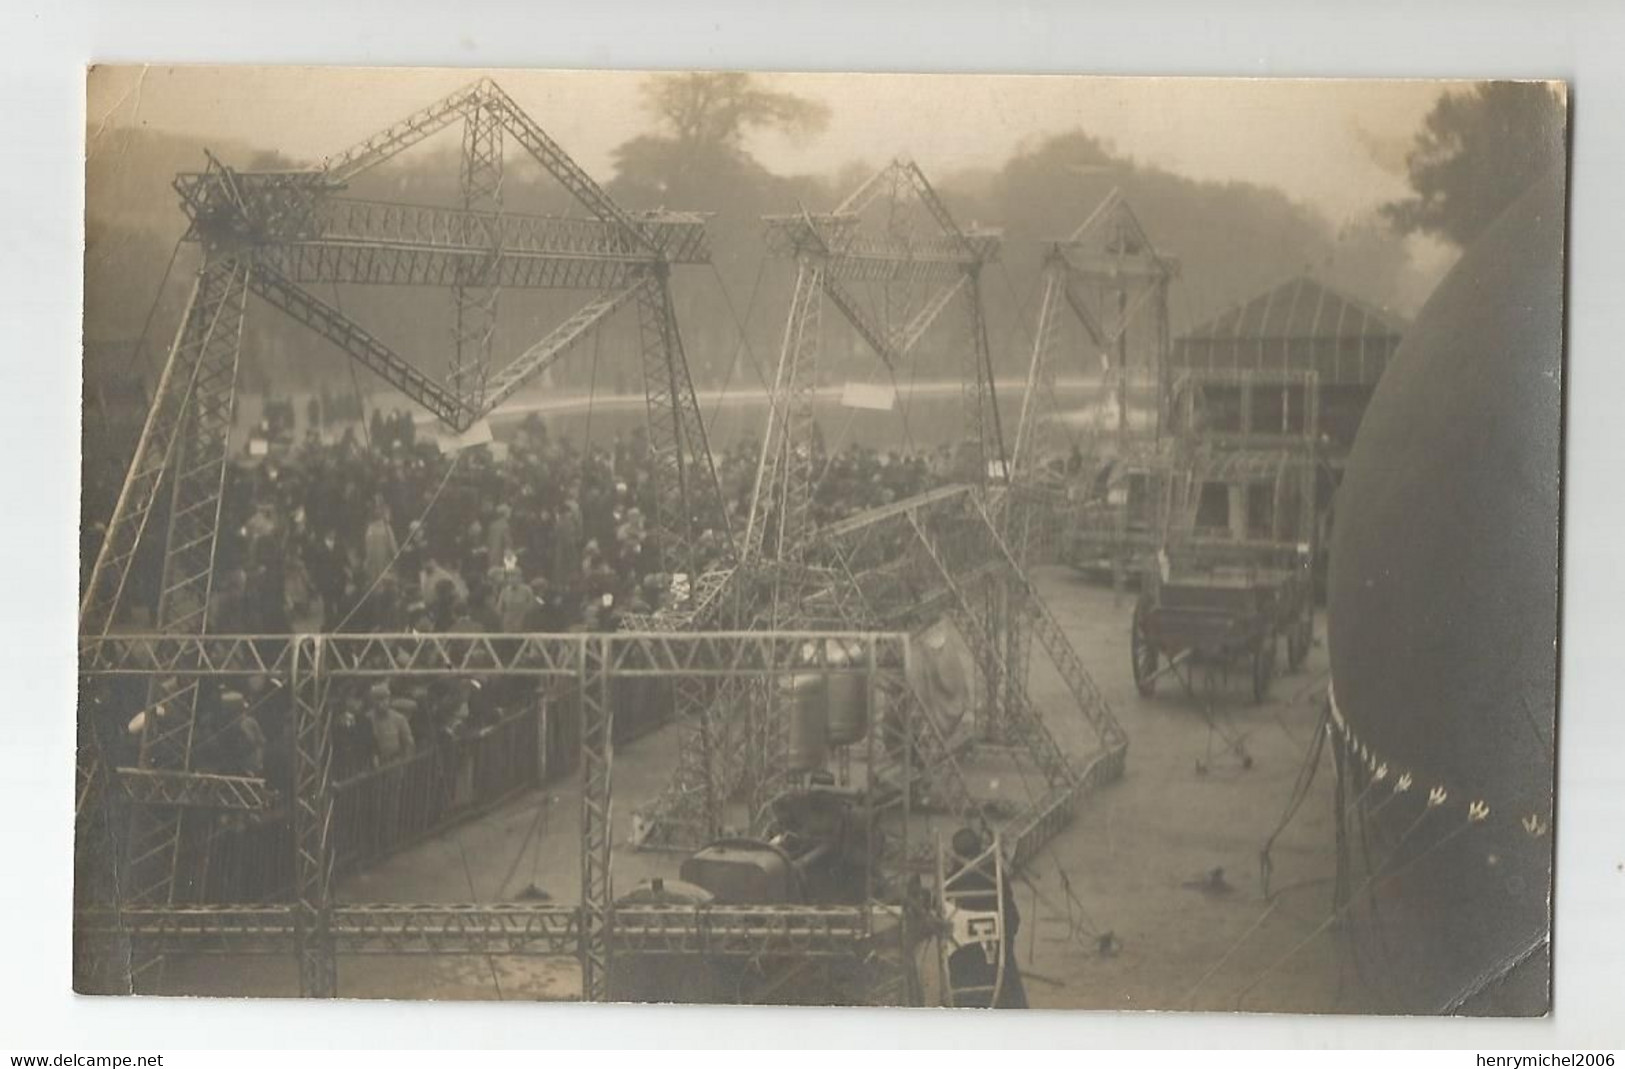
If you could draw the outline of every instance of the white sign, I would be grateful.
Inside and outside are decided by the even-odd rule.
[[[856,409],[879,411],[890,411],[894,408],[896,400],[896,392],[894,387],[884,384],[853,382],[844,383],[840,404],[844,407]]]
[[[495,440],[488,421],[481,419],[459,435],[451,435],[443,437],[440,442],[442,452],[456,453],[468,448],[489,444]]]

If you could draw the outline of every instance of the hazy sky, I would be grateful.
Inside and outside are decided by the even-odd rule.
[[[1002,164],[1016,148],[1080,126],[1138,160],[1198,179],[1238,180],[1276,186],[1340,223],[1406,192],[1402,163],[1412,135],[1441,90],[1441,82],[1160,79],[1040,76],[776,74],[767,76],[774,87],[821,100],[832,110],[826,131],[799,141],[765,134],[749,146],[766,166],[782,173],[830,173],[855,160],[877,165],[897,155],[912,155],[930,175]],[[252,143],[310,161],[334,154],[487,72],[462,69],[180,68],[101,67],[90,73],[88,127],[135,125]],[[641,72],[542,72],[509,70],[488,72],[592,174],[607,179],[613,147],[649,126],[638,88],[649,75]]]

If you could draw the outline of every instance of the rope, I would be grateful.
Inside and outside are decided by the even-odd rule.
[[[460,832],[453,835],[460,857],[471,900],[477,904],[480,899],[475,889],[470,867]],[[498,1000],[504,1002],[505,998],[500,978],[496,968],[493,955],[486,953],[485,957],[496,991]]]
[[[362,428],[363,437],[369,452],[373,451],[373,445],[370,435],[370,429],[366,409],[360,389],[354,361],[347,361],[354,396],[357,404],[358,418]],[[344,312],[338,282],[334,281],[332,285],[335,309],[343,316]]]
[[[584,475],[591,460],[592,442],[592,425],[596,399],[596,385],[599,371],[601,351],[602,331],[594,331],[594,343],[586,414],[584,422],[584,440],[582,458],[582,467]]]
[[[1305,760],[1299,771],[1286,809],[1279,823],[1266,840],[1260,854],[1261,886],[1267,899],[1269,896],[1269,882],[1273,867],[1270,855],[1275,841],[1290,823],[1307,798],[1320,766],[1330,722],[1330,707],[1328,703],[1323,710],[1314,732],[1314,737],[1306,752]]]
[[[1350,911],[1364,895],[1380,886],[1386,885],[1432,856],[1474,823],[1469,818],[1439,839],[1420,854],[1384,875],[1380,871],[1373,874],[1356,889],[1344,904],[1331,911],[1318,926],[1239,991],[1232,1007],[1239,1010],[1246,996],[1284,964],[1321,935],[1334,923]],[[1434,810],[1430,806],[1422,812],[1394,846],[1395,852],[1427,819]]]
[[[722,390],[713,409],[710,422],[714,425],[728,391],[741,353],[745,353],[750,359],[752,368],[764,390],[770,390],[750,342],[748,326],[753,313],[764,275],[767,261],[765,257],[758,261],[758,269],[747,303],[744,320],[738,316],[727,283],[713,261],[711,267],[733,322],[739,339],[727,370]]]
[[[124,372],[127,376],[144,350],[150,329],[172,270],[177,259],[179,250],[184,240],[184,236],[177,239],[161,277],[158,286],[135,345],[125,366]]]

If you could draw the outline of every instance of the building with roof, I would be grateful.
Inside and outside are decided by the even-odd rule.
[[[1369,400],[1403,334],[1404,322],[1396,316],[1340,292],[1308,275],[1301,275],[1228,310],[1175,339],[1169,355],[1169,374],[1176,378],[1185,371],[1262,372],[1315,372],[1319,384],[1321,428],[1327,448],[1326,460],[1338,469],[1349,451]]]

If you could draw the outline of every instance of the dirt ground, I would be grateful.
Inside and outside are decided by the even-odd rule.
[[[1131,679],[1128,636],[1134,595],[1114,592],[1060,567],[1037,573],[1042,591],[1131,738],[1125,778],[1082,801],[1072,824],[1053,840],[1015,884],[1023,920],[1017,953],[1035,1008],[1249,1010],[1273,1012],[1359,1012],[1359,993],[1339,965],[1336,927],[1323,924],[1329,915],[1333,867],[1332,776],[1327,757],[1305,802],[1271,851],[1273,901],[1262,895],[1260,851],[1284,813],[1317,724],[1326,667],[1324,647],[1318,643],[1302,671],[1277,679],[1270,702],[1253,705],[1248,681],[1240,675],[1219,695],[1212,718],[1168,676],[1152,699],[1140,698]],[[358,902],[494,902],[543,897],[563,903],[579,900],[579,807],[573,782],[525,796],[341,882],[338,898]],[[347,997],[560,999],[577,997],[579,976],[573,960],[396,957],[340,960],[340,989]],[[629,850],[631,809],[663,786],[675,752],[674,732],[668,729],[624,747],[615,754],[615,889],[620,893],[648,876],[675,874],[675,856]],[[298,990],[292,961],[214,959],[172,962],[166,987],[198,993],[288,995]],[[1068,753],[1084,754],[1089,735],[1075,708],[1068,713],[1060,680],[1041,655],[1034,655],[1030,691]],[[972,771],[971,789],[983,794],[998,775]]]

